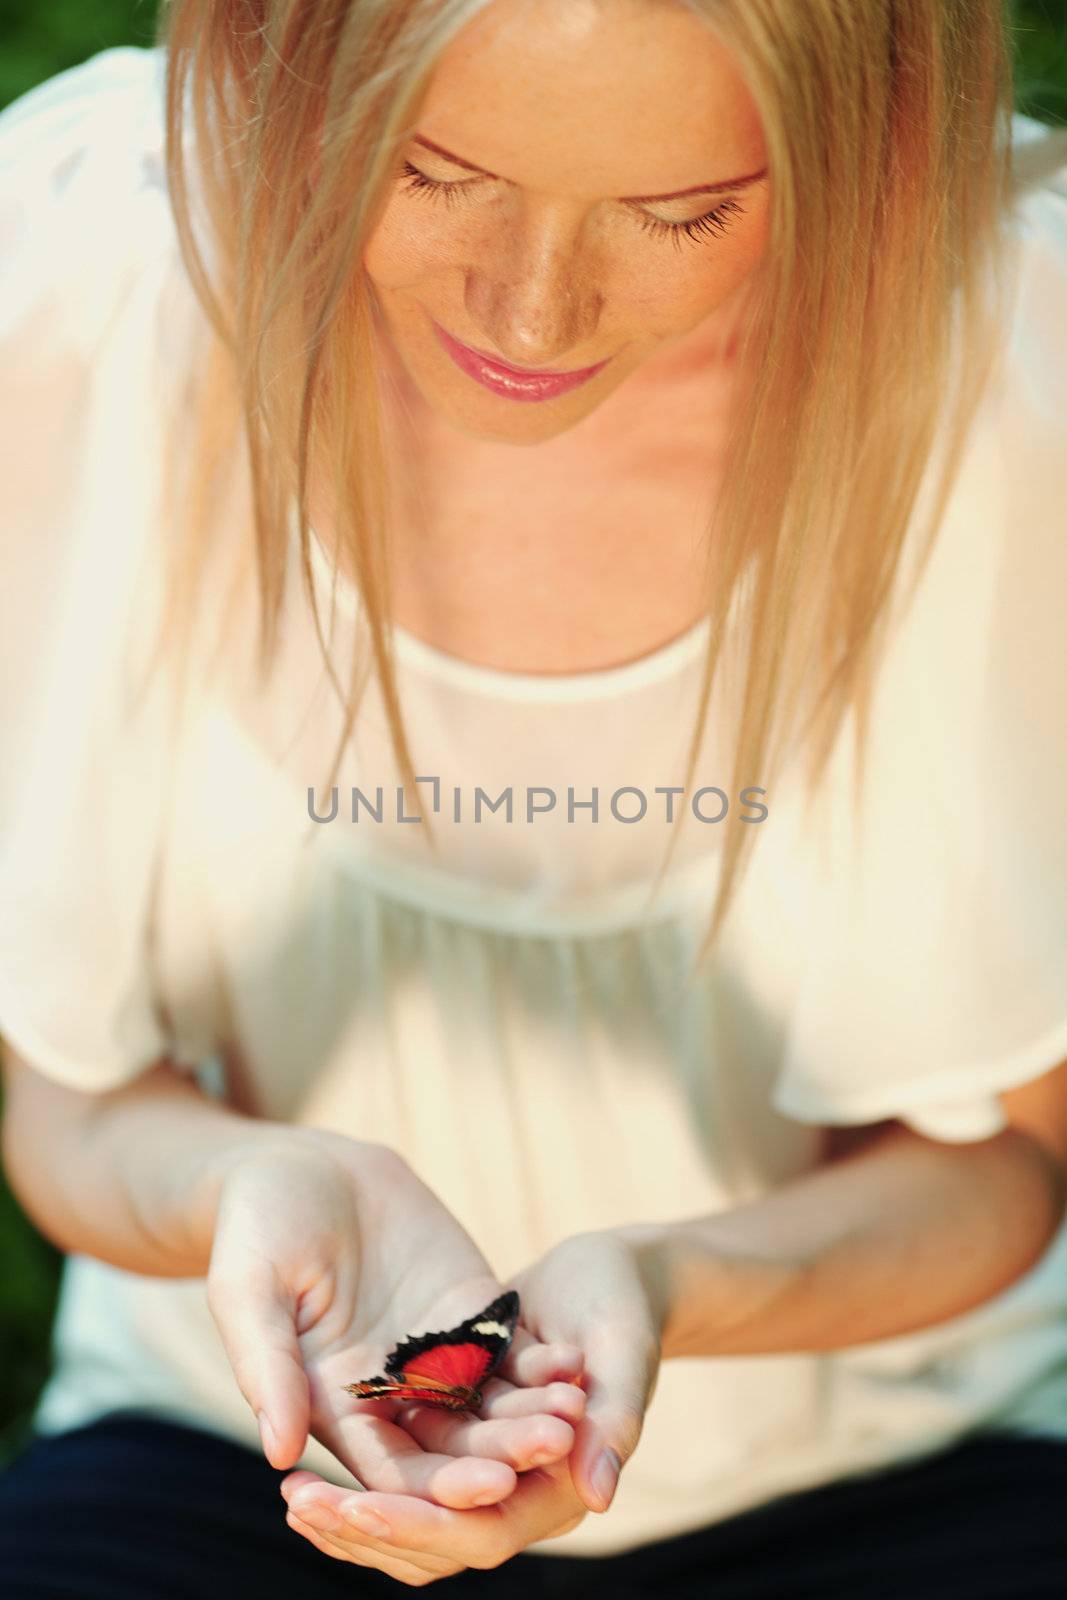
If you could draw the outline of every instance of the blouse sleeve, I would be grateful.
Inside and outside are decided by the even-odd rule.
[[[155,1002],[149,942],[153,878],[164,819],[170,756],[165,702],[157,683],[137,699],[146,657],[139,656],[158,595],[145,562],[152,517],[153,452],[158,450],[148,364],[163,239],[164,196],[152,179],[154,90],[160,65],[157,51],[110,50],[34,89],[0,114],[0,339],[5,380],[0,393],[0,431],[6,450],[0,541],[4,580],[0,593],[0,1034],[34,1066],[69,1087],[101,1091],[128,1080],[168,1052],[167,1029]]]
[[[896,1118],[934,1138],[963,1141],[989,1137],[1007,1126],[997,1095],[1043,1074],[1067,1058],[1067,458],[1067,169],[1020,201],[1012,224],[1020,245],[1006,361],[975,428],[933,557],[878,681],[866,801],[853,822],[842,799],[828,806],[829,868],[774,1094],[777,1109],[802,1121],[841,1125]],[[843,773],[852,739],[841,747]]]

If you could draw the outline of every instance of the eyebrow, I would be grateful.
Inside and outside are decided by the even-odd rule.
[[[761,180],[767,175],[767,167],[758,172],[729,180],[695,186],[666,194],[617,197],[624,203],[655,203],[700,194],[716,193],[745,187]],[[497,180],[499,176],[447,150],[423,136],[417,134],[412,137],[414,143],[432,151],[460,167]]]

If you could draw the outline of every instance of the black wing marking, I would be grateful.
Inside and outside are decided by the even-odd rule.
[[[385,1373],[393,1377],[402,1377],[407,1363],[426,1351],[439,1345],[468,1342],[479,1343],[490,1352],[491,1358],[482,1378],[483,1382],[501,1363],[510,1345],[519,1314],[520,1305],[518,1292],[506,1291],[481,1312],[451,1329],[423,1334],[401,1340],[385,1361]]]

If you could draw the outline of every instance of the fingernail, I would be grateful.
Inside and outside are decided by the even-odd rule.
[[[591,1474],[591,1485],[596,1496],[602,1503],[601,1510],[607,1510],[614,1495],[621,1466],[620,1459],[616,1452],[609,1448],[602,1453],[595,1464]]]
[[[308,1502],[291,1506],[294,1515],[310,1526],[321,1531],[331,1531],[342,1527],[342,1519],[333,1509],[320,1502]]]
[[[355,1530],[368,1536],[385,1540],[390,1538],[390,1528],[385,1519],[375,1510],[359,1504],[346,1504],[343,1508],[345,1521]]]

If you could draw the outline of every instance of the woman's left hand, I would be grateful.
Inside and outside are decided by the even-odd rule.
[[[633,1241],[643,1229],[586,1232],[566,1239],[508,1282],[521,1293],[523,1324],[536,1338],[573,1346],[583,1353],[584,1365],[580,1383],[587,1396],[584,1416],[575,1425],[575,1441],[567,1458],[574,1491],[587,1510],[605,1511],[612,1500],[620,1469],[635,1450],[659,1372],[665,1312],[651,1280],[649,1250],[639,1253]]]
[[[633,1244],[620,1232],[606,1231],[573,1235],[506,1283],[520,1292],[522,1326],[541,1341],[574,1345],[583,1352],[584,1368],[579,1381],[587,1396],[584,1416],[574,1424],[575,1442],[566,1461],[520,1473],[515,1489],[506,1499],[486,1508],[455,1510],[412,1496],[339,1488],[304,1470],[291,1473],[280,1486],[289,1508],[287,1522],[327,1555],[380,1570],[407,1584],[420,1585],[467,1568],[494,1568],[535,1542],[564,1534],[579,1523],[589,1510],[604,1511],[611,1502],[620,1471],[636,1447],[659,1370],[663,1315]],[[427,1450],[449,1418],[431,1407],[412,1407],[404,1425]],[[334,1527],[322,1515],[315,1527],[300,1515],[312,1505],[334,1517]],[[515,1381],[506,1360],[499,1376]],[[492,1400],[492,1381],[486,1388],[487,1404]]]

